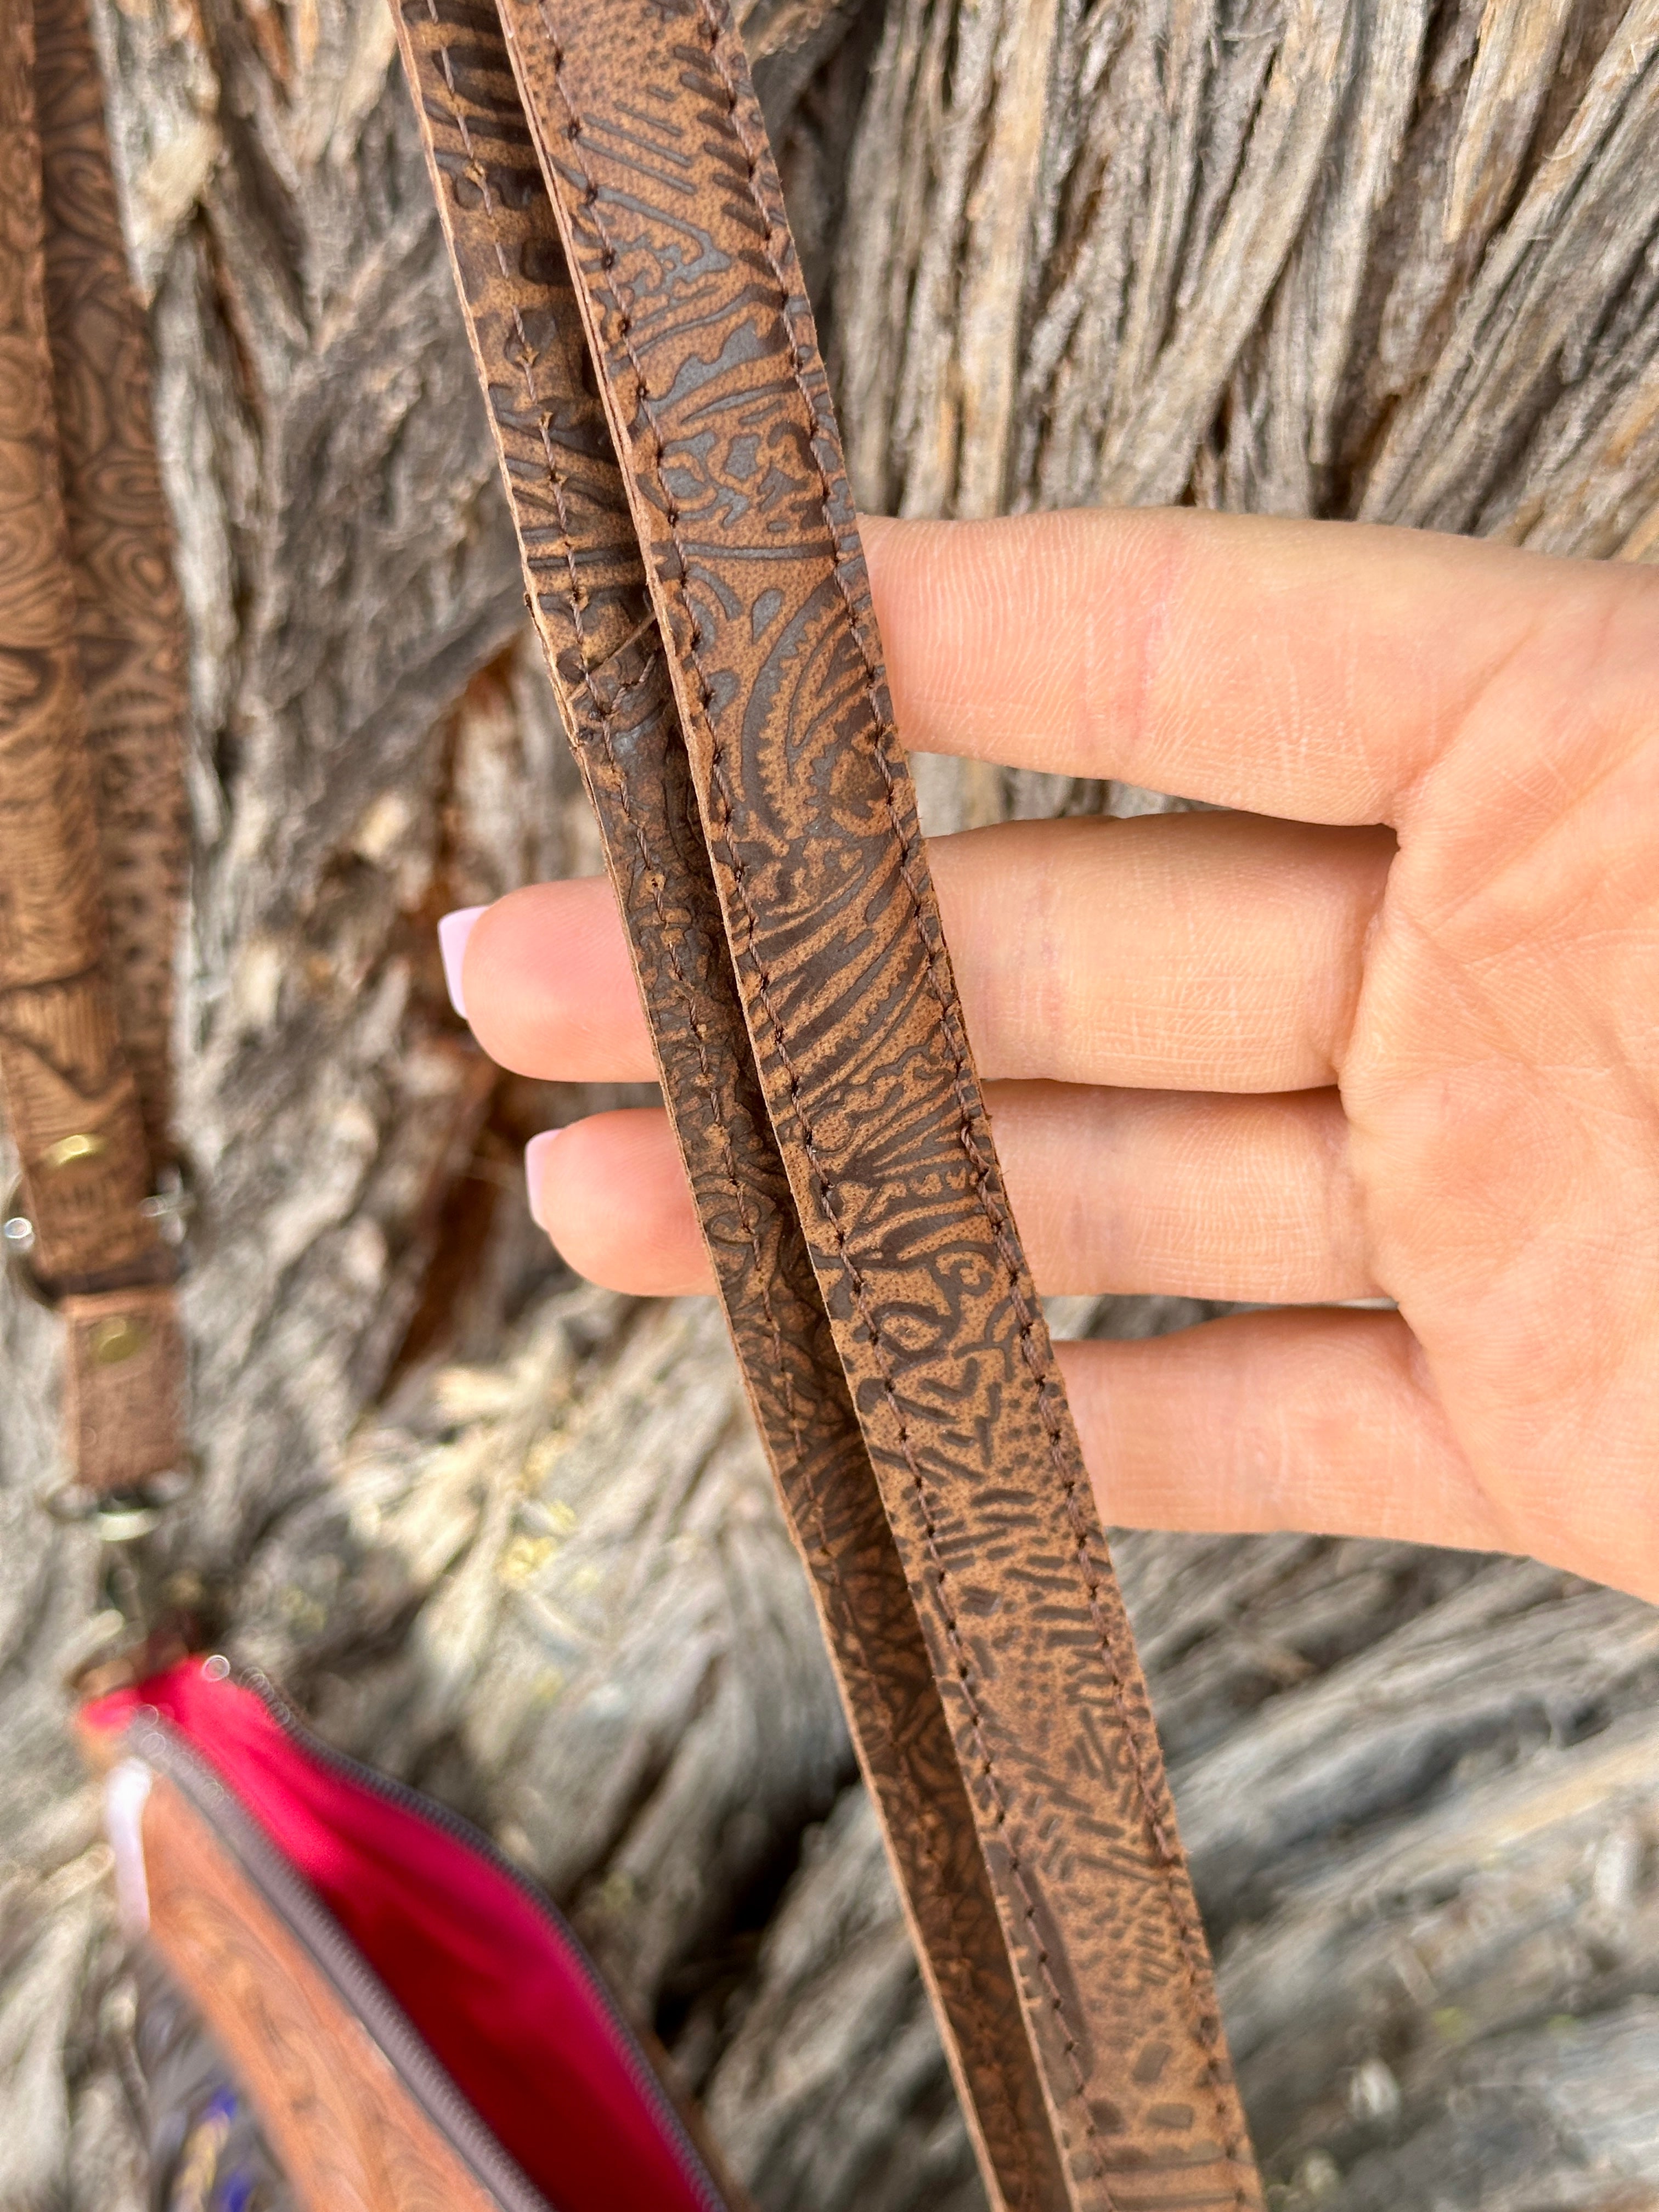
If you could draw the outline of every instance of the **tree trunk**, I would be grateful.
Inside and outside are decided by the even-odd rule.
[[[592,871],[598,851],[523,621],[522,586],[383,0],[120,0],[100,18],[134,259],[154,319],[159,423],[192,632],[194,887],[181,1029],[183,1117],[210,1220],[189,1299],[204,1483],[175,1552],[241,1650],[284,1679],[334,1738],[478,1818],[570,1907],[627,1997],[668,2042],[765,2212],[966,2212],[983,2201],[795,1566],[711,1304],[632,1303],[572,1283],[524,1218],[516,1147],[602,1095],[499,1079],[447,1012],[432,939],[436,915],[539,876]],[[1412,523],[1607,558],[1646,558],[1659,535],[1659,0],[753,0],[741,10],[837,374],[854,483],[867,506],[917,514],[1160,500]],[[1356,2212],[1638,2212],[1659,2202],[1659,1620],[1645,1607],[1524,1563],[1348,1541],[1136,1535],[1115,1547],[1152,1677],[1254,2130],[1281,2204]],[[12,1784],[0,1808],[0,2208],[138,2212],[147,2121],[94,1802],[67,1743],[62,1674],[95,1633],[92,1551],[32,1504],[53,1458],[53,1325],[1,1292],[0,1742]],[[923,760],[932,825],[1173,804],[1154,794]],[[1061,1301],[1069,1330],[1138,1334],[1203,1317],[1178,1300]]]

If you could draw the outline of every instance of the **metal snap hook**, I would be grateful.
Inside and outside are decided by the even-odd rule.
[[[194,1489],[201,1475],[200,1462],[193,1455],[176,1467],[146,1478],[139,1484],[118,1492],[100,1492],[72,1478],[52,1486],[40,1494],[39,1503],[50,1517],[65,1525],[93,1525],[103,1543],[125,1545],[151,1534],[168,1512]]]

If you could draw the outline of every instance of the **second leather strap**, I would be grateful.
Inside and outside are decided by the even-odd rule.
[[[1079,2207],[1255,2205],[1261,2201],[1143,1683],[1036,1299],[1012,1224],[965,1034],[890,706],[839,442],[778,184],[738,38],[715,0],[502,0],[509,47],[577,289],[665,638],[710,856],[765,1101],[942,1695],[1063,2156],[1069,2196]]]
[[[564,721],[589,791],[645,1002],[664,1090],[758,1428],[804,1560],[994,2207],[1006,2212],[1062,2212],[1067,2196],[948,1723],[830,1333],[755,1072],[662,647],[621,472],[588,368],[582,324],[495,11],[488,0],[398,0],[398,36],[521,547],[530,601]]]

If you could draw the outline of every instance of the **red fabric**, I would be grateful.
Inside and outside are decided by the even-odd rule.
[[[509,1879],[456,1838],[305,1753],[253,1693],[229,1681],[210,1681],[195,1659],[88,1706],[82,1717],[95,1729],[123,1729],[137,1706],[152,1705],[189,1739],[350,1936],[483,2120],[559,2212],[701,2212],[701,2203],[656,2113],[635,2082],[629,2049],[567,1943]]]

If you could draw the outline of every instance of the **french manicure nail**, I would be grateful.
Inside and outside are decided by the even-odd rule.
[[[529,1207],[532,1219],[546,1234],[546,1226],[539,1206],[539,1192],[547,1152],[563,1131],[556,1128],[538,1133],[529,1140],[525,1149],[525,1167]]]
[[[456,909],[442,916],[436,926],[447,988],[453,1010],[463,1019],[467,1018],[462,988],[462,969],[466,945],[477,919],[487,909],[483,905]]]

